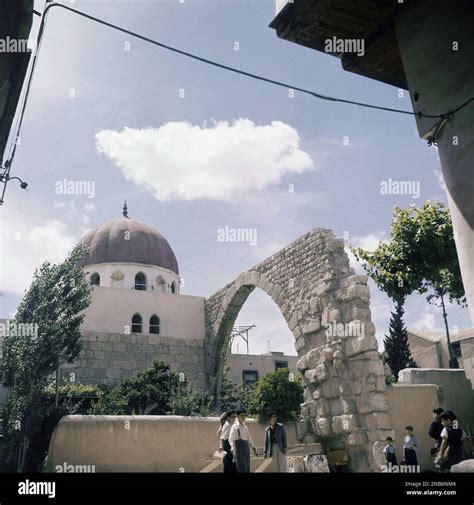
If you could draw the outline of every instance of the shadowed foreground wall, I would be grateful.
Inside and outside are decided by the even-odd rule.
[[[209,463],[213,453],[218,449],[217,431],[220,419],[213,417],[196,418],[177,416],[65,416],[57,426],[51,440],[48,458],[48,471],[55,472],[56,465],[95,465],[95,472],[199,472]],[[252,437],[257,447],[263,447],[264,427],[253,420],[247,420]],[[289,445],[296,445],[296,423],[290,423],[286,426]],[[253,464],[252,471],[263,461],[259,460]],[[221,466],[217,471],[223,471]]]
[[[388,386],[387,391],[390,417],[395,431],[395,443],[397,450],[398,461],[402,460],[402,448],[406,425],[412,425],[421,447],[418,454],[421,470],[436,470],[430,457],[430,448],[434,446],[432,439],[427,434],[432,418],[432,410],[436,407],[454,411],[458,418],[461,427],[467,431],[468,424],[472,432],[474,425],[474,392],[471,388],[463,370],[433,369],[405,369],[400,372],[399,379],[399,384]]]

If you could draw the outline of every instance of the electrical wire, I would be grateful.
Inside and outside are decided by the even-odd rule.
[[[250,78],[300,92],[321,100],[341,103],[388,112],[414,116],[421,118],[440,118],[439,125],[473,101],[474,97],[470,98],[464,103],[452,110],[442,114],[426,114],[420,111],[414,112],[397,109],[330,96],[279,81],[223,64],[219,62],[202,57],[163,43],[96,17],[73,8],[59,3],[48,3],[42,14],[34,9],[33,14],[41,17],[41,22],[38,35],[36,50],[28,79],[27,88],[20,116],[16,138],[18,137],[21,127],[33,76],[35,70],[42,39],[44,34],[44,28],[49,10],[54,7],[60,7],[73,13],[97,23],[122,32],[146,42],[170,51],[209,65]],[[13,149],[5,166],[8,172],[15,155],[17,142],[15,142]]]

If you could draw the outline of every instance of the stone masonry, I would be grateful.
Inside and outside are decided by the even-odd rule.
[[[330,230],[314,229],[261,263],[244,273],[206,300],[206,335],[205,354],[208,386],[219,396],[224,360],[232,327],[242,306],[251,292],[257,287],[266,292],[279,307],[295,338],[295,345],[299,358],[298,367],[305,379],[305,402],[302,406],[302,417],[309,433],[313,433],[326,451],[346,449],[349,457],[349,466],[352,471],[377,471],[383,462],[382,450],[386,436],[394,436],[389,417],[383,366],[380,358],[369,306],[370,295],[366,276],[355,275],[344,249],[343,239],[336,239]]]
[[[84,348],[77,362],[72,366],[63,368],[63,375],[66,376],[73,371],[75,382],[85,384],[103,384],[115,386],[123,379],[136,375],[137,371],[151,366],[154,360],[161,359],[167,362],[173,371],[184,374],[189,383],[201,391],[205,389],[204,356],[204,341],[154,335],[105,333],[99,332],[83,332]]]

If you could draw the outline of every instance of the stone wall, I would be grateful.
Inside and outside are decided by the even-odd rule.
[[[84,348],[77,362],[71,367],[64,367],[61,372],[67,379],[69,373],[74,372],[76,383],[89,384],[96,384],[117,385],[122,379],[136,375],[137,371],[150,366],[154,360],[159,359],[166,361],[175,372],[184,373],[190,384],[203,392],[205,388],[204,347],[204,339],[186,339],[153,335],[105,333],[99,332],[83,332]]]
[[[383,366],[378,354],[378,346],[369,306],[370,295],[366,276],[355,275],[344,249],[343,239],[336,239],[330,230],[314,229],[266,260],[244,273],[206,300],[206,366],[209,386],[219,395],[223,364],[231,330],[242,306],[251,292],[257,287],[266,292],[277,304],[295,338],[295,347],[299,357],[298,367],[305,376],[305,402],[302,407],[302,415],[309,429],[323,444],[326,451],[344,449],[348,452],[350,468],[355,471],[374,470],[381,464],[381,448],[385,443],[386,436],[394,436],[389,417]]]

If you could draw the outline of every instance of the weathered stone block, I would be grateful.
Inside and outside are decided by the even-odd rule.
[[[308,370],[305,371],[305,378],[311,383],[319,383],[323,382],[328,379],[328,372],[326,367],[323,363],[322,365],[318,365],[316,368]]]
[[[359,338],[357,337],[350,337],[345,340],[345,354],[348,358],[352,356],[360,354],[368,351],[377,350],[378,346],[377,341],[375,337],[370,335],[365,335],[367,336]]]
[[[331,434],[331,424],[329,419],[327,418],[317,418],[315,424],[315,428],[317,435],[324,437],[326,436],[330,436]]]
[[[324,398],[331,399],[339,397],[340,393],[339,388],[339,384],[337,380],[333,379],[328,381],[324,382],[321,388],[322,395]]]
[[[315,332],[320,330],[321,328],[321,323],[319,319],[313,319],[307,324],[303,327],[303,333],[307,334]]]
[[[121,377],[121,374],[120,370],[113,368],[109,369],[106,371],[107,378],[113,379],[117,379]]]
[[[306,359],[306,356],[302,356],[296,363],[296,368],[302,372],[303,372],[308,369],[308,363]]]
[[[306,344],[306,340],[304,336],[302,335],[301,335],[295,339],[295,348],[297,352],[299,352],[305,348]]]
[[[355,445],[363,445],[368,443],[368,437],[365,431],[357,431],[349,434],[347,438],[347,444],[352,446]]]
[[[332,428],[334,433],[339,434],[344,432],[349,433],[356,430],[358,424],[358,420],[356,414],[350,414],[346,415],[336,416],[332,418]]]
[[[327,417],[330,413],[330,409],[329,402],[328,400],[324,398],[319,398],[321,399],[315,400],[316,406],[316,410],[317,416],[322,417]]]

